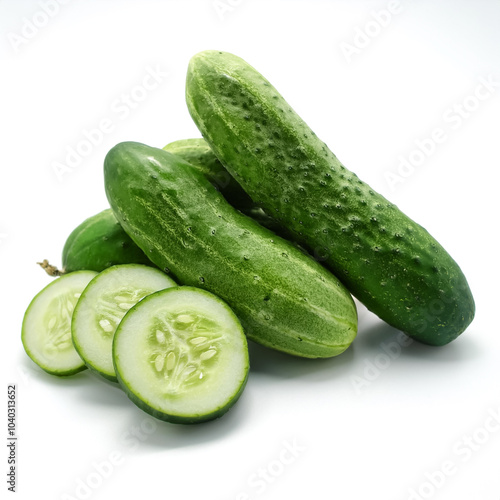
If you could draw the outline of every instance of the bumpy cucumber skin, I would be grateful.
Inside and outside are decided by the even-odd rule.
[[[62,260],[64,272],[68,273],[80,270],[91,270],[100,272],[112,265],[134,263],[152,266],[152,264],[142,251],[132,240],[121,227],[111,209],[107,209],[87,219],[74,229],[67,239],[63,249]]]
[[[122,226],[155,264],[166,271],[172,272],[177,282],[206,289],[226,301],[239,318],[249,338],[269,347],[302,357],[328,357],[340,354],[352,343],[357,331],[357,314],[353,299],[340,282],[317,262],[305,255],[291,243],[279,237],[233,208],[202,174],[176,156],[162,150],[135,143],[120,143],[107,154],[104,164],[105,188],[110,205]]]
[[[291,239],[291,233],[274,219],[257,206],[241,187],[227,171],[217,158],[206,141],[201,138],[174,141],[163,148],[163,149],[182,158],[203,173],[206,177],[215,187],[219,189],[229,203],[235,208],[255,220],[261,225],[267,228],[286,239]]]
[[[252,218],[262,226],[272,231],[283,238],[288,239],[292,239],[292,234],[283,227],[279,222],[265,212],[258,206],[249,207],[241,209],[241,212],[245,215]]]
[[[233,407],[240,397],[247,383],[250,365],[249,360],[248,349],[246,352],[246,357],[245,376],[238,390],[227,404],[216,409],[211,413],[200,415],[183,415],[167,414],[150,406],[131,389],[123,378],[117,362],[117,358],[114,339],[113,341],[113,363],[117,377],[117,381],[132,402],[141,409],[147,413],[158,419],[172,423],[181,424],[194,424],[201,423],[216,419],[222,416]],[[179,287],[173,287],[168,289],[157,292],[145,297],[141,302],[146,302],[156,297],[159,293],[163,294],[168,290],[170,293]],[[230,308],[227,312],[233,315],[236,323],[240,325],[240,321]],[[136,304],[128,311],[125,316],[134,312],[139,304]],[[220,298],[211,294],[212,299],[223,302]],[[119,337],[120,324],[115,334],[115,338]],[[186,289],[193,288],[184,286],[182,288]],[[201,291],[198,287],[196,290]]]
[[[247,194],[223,166],[212,151],[206,141],[201,138],[194,138],[175,141],[166,145],[163,149],[182,158],[203,173],[206,177],[224,196],[228,202],[238,209],[253,208],[255,204]]]
[[[265,78],[239,57],[224,52],[207,51],[195,55],[190,62],[186,86],[186,100],[191,115],[204,137],[223,164],[258,205],[293,232],[295,239],[307,248],[339,277],[351,293],[382,319],[417,340],[430,345],[443,345],[453,340],[464,331],[473,319],[475,311],[474,300],[466,279],[459,266],[437,241],[425,230],[346,168],[297,114]]]

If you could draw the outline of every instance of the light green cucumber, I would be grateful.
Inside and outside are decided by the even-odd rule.
[[[111,266],[93,278],[83,291],[73,313],[71,328],[73,344],[76,350],[87,366],[95,372],[112,381],[117,381],[112,359],[112,343],[114,334],[119,323],[129,309],[146,296],[154,292],[177,285],[174,281],[160,270],[147,266],[135,264]]]
[[[118,327],[113,342],[113,359],[116,373],[120,384],[131,400],[140,408],[157,418],[175,423],[191,424],[206,421],[222,416],[236,403],[244,388],[248,377],[249,365],[247,342],[239,320],[224,302],[209,292],[191,287],[174,287],[154,293],[146,297],[127,312]]]
[[[154,263],[162,269],[168,269],[179,283],[206,289],[227,302],[239,318],[249,338],[274,349],[305,357],[328,357],[338,355],[347,349],[356,335],[357,315],[353,299],[340,282],[318,263],[303,253],[291,243],[279,237],[232,207],[202,174],[176,155],[138,143],[127,142],[117,145],[107,154],[104,164],[105,189],[110,205],[123,228]]]
[[[191,115],[206,140],[221,162],[256,203],[293,233],[294,239],[304,246],[335,273],[355,296],[382,319],[416,339],[427,344],[442,345],[451,341],[464,331],[473,319],[475,310],[474,301],[466,279],[459,266],[438,242],[424,229],[346,168],[295,112],[273,86],[259,73],[241,58],[225,52],[207,51],[194,55],[189,64],[186,86],[186,100]]]
[[[58,278],[53,281],[35,296],[27,309],[23,320],[21,337],[24,348],[29,357],[39,366],[48,373],[59,376],[71,375],[84,370],[86,366],[74,348],[71,339],[71,324],[73,310],[82,292],[89,282],[97,273],[90,271],[78,271]]]

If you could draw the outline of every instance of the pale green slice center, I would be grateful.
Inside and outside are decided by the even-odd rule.
[[[111,340],[115,332],[118,325],[127,311],[143,298],[151,293],[151,290],[139,289],[125,287],[103,295],[96,306],[96,315],[97,329],[105,339]]]
[[[51,355],[62,351],[73,350],[73,346],[71,336],[71,326],[72,314],[76,304],[81,294],[79,291],[72,290],[54,297],[50,302],[43,318],[43,323],[46,333],[43,348],[47,355]]]
[[[219,324],[206,316],[195,313],[191,310],[182,310],[175,312],[165,312],[160,316],[156,316],[148,340],[151,349],[148,360],[152,370],[158,379],[162,381],[161,385],[164,397],[171,397],[182,394],[185,390],[204,383],[209,379],[214,369],[225,335]]]

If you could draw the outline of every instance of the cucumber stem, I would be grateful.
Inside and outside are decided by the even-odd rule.
[[[37,264],[41,266],[49,276],[55,277],[60,276],[66,274],[65,270],[60,270],[55,266],[51,265],[47,259],[45,259],[41,262],[37,262]]]

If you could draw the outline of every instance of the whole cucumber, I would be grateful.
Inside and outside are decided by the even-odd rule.
[[[138,143],[129,142],[118,144],[107,154],[104,164],[105,189],[110,204],[121,225],[136,243],[158,267],[172,273],[179,283],[206,289],[226,301],[239,318],[249,338],[266,346],[302,357],[330,357],[342,353],[353,341],[357,328],[357,314],[353,299],[341,283],[328,271],[289,242],[279,237],[232,207],[201,173],[176,155]]]
[[[206,140],[221,162],[256,203],[293,233],[296,240],[316,255],[337,275],[351,292],[372,311],[388,323],[420,341],[432,345],[443,345],[453,340],[465,330],[474,317],[475,304],[466,279],[459,266],[438,242],[424,229],[346,168],[295,112],[278,92],[260,73],[239,57],[219,51],[205,51],[194,56],[189,63],[186,86],[186,100],[191,115]]]
[[[89,270],[100,272],[114,265],[135,263],[149,265],[153,265],[138,246],[131,239],[122,228],[113,213],[111,209],[106,209],[84,221],[72,231],[65,243],[62,254],[63,273],[67,273],[80,270]]]
[[[93,270],[99,272],[113,265],[134,263],[152,265],[144,254],[123,230],[110,209],[107,209],[87,219],[74,229],[66,240],[62,255],[63,267],[62,271],[45,260],[39,264],[50,276],[57,276],[79,270]],[[247,215],[255,219],[260,224],[285,237],[289,236],[276,221],[255,205],[251,199],[221,164],[204,139],[185,139],[169,143],[164,149],[180,156],[205,175],[207,179],[219,189],[230,203]]]

